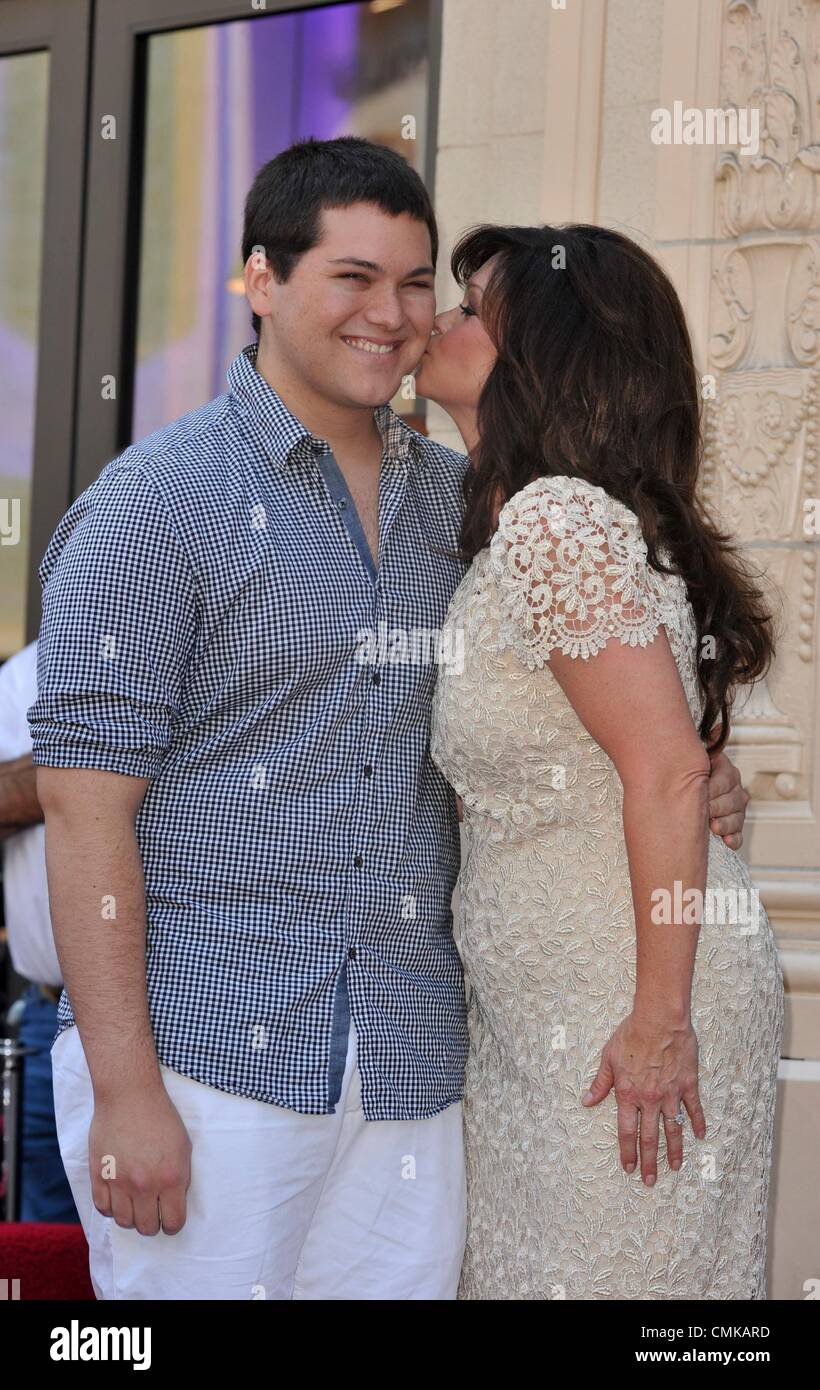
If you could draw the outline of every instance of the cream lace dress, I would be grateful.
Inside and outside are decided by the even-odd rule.
[[[751,896],[736,895],[736,922],[722,921],[719,905],[701,928],[693,982],[692,1017],[700,1048],[700,1092],[707,1123],[706,1140],[697,1141],[686,1118],[683,1167],[676,1173],[667,1167],[662,1127],[657,1182],[652,1189],[619,1165],[614,1093],[589,1110],[579,1100],[597,1071],[602,1048],[632,1005],[635,980],[635,931],[621,813],[621,784],[612,763],[583,727],[545,662],[553,648],[590,662],[610,639],[646,646],[664,624],[692,713],[699,721],[701,700],[695,674],[696,630],[683,581],[651,570],[636,515],[599,487],[566,476],[534,480],[505,504],[492,543],[479,554],[452,599],[443,649],[455,653],[461,628],[464,659],[441,666],[433,706],[432,757],[463,800],[466,852],[461,874],[459,941],[468,980],[470,1045],[464,1106],[469,1226],[459,1299],[584,1299],[757,1300],[766,1298],[767,1200],[783,1001],[782,976],[772,931],[762,907],[755,920]],[[750,891],[749,873],[740,857],[710,833],[708,887]]]

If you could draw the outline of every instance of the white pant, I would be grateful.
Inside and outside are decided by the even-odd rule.
[[[461,1102],[428,1119],[402,1121],[364,1121],[355,1029],[351,1021],[342,1091],[334,1115],[311,1115],[226,1093],[161,1066],[163,1081],[192,1141],[192,1180],[187,1194],[186,1223],[178,1234],[145,1236],[102,1215],[93,1204],[88,1165],[88,1135],[94,1109],[91,1081],[76,1025],[59,1034],[52,1047],[56,1123],[62,1159],[89,1245],[91,1279],[98,1299],[181,1300],[307,1299],[450,1300],[456,1297],[466,1231],[466,1201]]]

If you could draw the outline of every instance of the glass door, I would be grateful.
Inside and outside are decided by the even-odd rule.
[[[39,623],[39,586],[36,569],[49,538],[71,500],[78,329],[87,76],[90,34],[89,0],[0,0],[0,373],[0,662],[16,652],[35,636]]]

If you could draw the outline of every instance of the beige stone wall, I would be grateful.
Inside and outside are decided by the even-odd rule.
[[[445,0],[435,201],[442,231],[441,307],[456,300],[446,261],[457,234],[472,222],[592,221],[619,228],[652,250],[671,274],[687,310],[700,371],[706,379],[707,443],[703,487],[711,506],[764,572],[779,598],[781,635],[775,669],[735,720],[731,751],[753,796],[744,851],[777,932],[788,992],[772,1213],[771,1298],[806,1298],[805,1281],[820,1277],[820,1201],[816,1174],[820,1135],[820,735],[818,727],[818,536],[806,533],[804,504],[819,498],[817,423],[820,364],[820,0],[565,0]],[[753,158],[726,144],[655,145],[650,138],[653,110],[683,108],[759,110],[761,152]],[[458,448],[461,442],[443,412],[431,410],[431,433]]]

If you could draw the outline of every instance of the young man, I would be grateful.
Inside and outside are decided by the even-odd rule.
[[[52,915],[66,986],[53,1053],[60,1148],[89,1240],[92,1276],[100,1298],[454,1299],[466,1230],[460,1101],[467,1040],[462,972],[449,909],[459,861],[455,798],[428,758],[428,722],[436,664],[385,659],[383,632],[439,629],[464,568],[454,558],[467,458],[415,434],[385,405],[418,363],[433,328],[437,229],[426,189],[400,156],[356,138],[294,145],[260,170],[247,200],[243,244],[246,289],[260,340],[233,360],[227,393],[124,451],[69,508],[44,555],[38,700],[29,712],[46,830]]]

